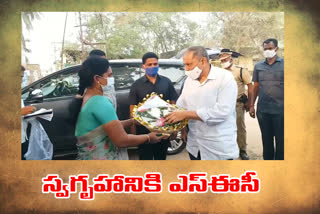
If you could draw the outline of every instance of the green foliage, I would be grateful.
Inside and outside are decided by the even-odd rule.
[[[145,13],[140,15],[138,22],[144,31],[145,41],[149,41],[149,47],[152,47],[154,52],[161,53],[165,53],[171,51],[178,51],[189,46],[195,35],[196,24],[190,21],[184,17],[179,13]]]
[[[21,14],[21,18],[22,22],[25,26],[28,31],[32,30],[33,28],[33,24],[32,24],[35,19],[40,19],[41,17],[41,13],[39,12],[22,12]],[[27,44],[25,43],[29,42],[29,39],[26,38],[23,32],[22,32],[21,36],[21,40],[22,50],[25,52],[30,53],[31,51],[31,50],[27,48]],[[26,61],[28,62],[28,60],[26,57]]]
[[[190,17],[190,13],[182,12],[177,13],[167,12],[141,12],[137,13],[119,12],[113,12],[111,13],[82,13],[83,27],[83,38],[85,45],[84,49],[88,53],[91,49],[98,48],[105,51],[108,59],[135,58],[140,58],[145,52],[152,51],[158,54],[163,58],[169,58],[175,55],[182,50],[193,45],[201,45],[205,47],[216,48],[229,48],[248,56],[261,54],[261,45],[264,40],[268,38],[277,38],[281,47],[283,47],[283,34],[284,18],[283,13],[257,12],[217,12],[207,13],[204,19],[200,22],[193,21],[191,17],[199,18],[195,16]],[[78,46],[76,50],[80,50]]]
[[[180,13],[130,13],[120,12],[118,13],[96,13],[88,17],[88,21],[85,36],[85,40],[91,43],[98,42],[102,42],[106,44],[107,56],[110,59],[125,58],[140,58],[146,51],[152,51],[159,54],[171,52],[171,55],[175,55],[179,50],[189,46],[195,35],[196,24],[188,20]]]
[[[217,34],[221,37],[219,39],[221,42],[221,47],[228,48],[239,51],[243,54],[251,56],[260,52],[263,41],[269,38],[276,38],[280,44],[283,44],[284,34],[283,30],[284,22],[284,18],[283,13],[257,12],[238,12],[234,13],[212,13],[210,23],[220,23],[221,27],[221,31]]]

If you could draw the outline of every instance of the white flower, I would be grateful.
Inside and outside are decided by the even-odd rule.
[[[157,118],[160,118],[161,116],[161,112],[159,108],[153,108],[152,109],[151,108],[149,112],[153,117]]]
[[[152,118],[141,116],[141,118],[142,120],[147,122],[154,121],[154,119]]]

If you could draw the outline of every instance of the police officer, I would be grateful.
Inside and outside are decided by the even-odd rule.
[[[236,120],[237,126],[237,141],[240,152],[240,156],[242,160],[249,160],[246,149],[247,145],[246,138],[245,111],[249,111],[250,107],[250,99],[252,87],[251,78],[248,70],[239,66],[233,65],[232,51],[229,49],[222,49],[219,55],[220,61],[223,68],[230,71],[233,75],[237,83],[238,89],[237,101],[236,106],[236,112],[237,116]],[[246,86],[247,84],[249,93],[246,92],[245,84]]]

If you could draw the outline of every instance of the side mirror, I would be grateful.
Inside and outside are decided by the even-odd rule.
[[[34,89],[36,90],[32,90],[29,94],[28,98],[26,99],[30,102],[37,103],[43,102],[43,94],[41,89]]]

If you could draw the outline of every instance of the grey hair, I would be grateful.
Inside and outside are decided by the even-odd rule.
[[[209,62],[209,58],[208,54],[206,50],[203,46],[193,46],[188,48],[186,53],[191,52],[193,52],[193,57],[195,57],[195,56],[200,59],[200,58],[204,57],[208,60],[206,61]]]

